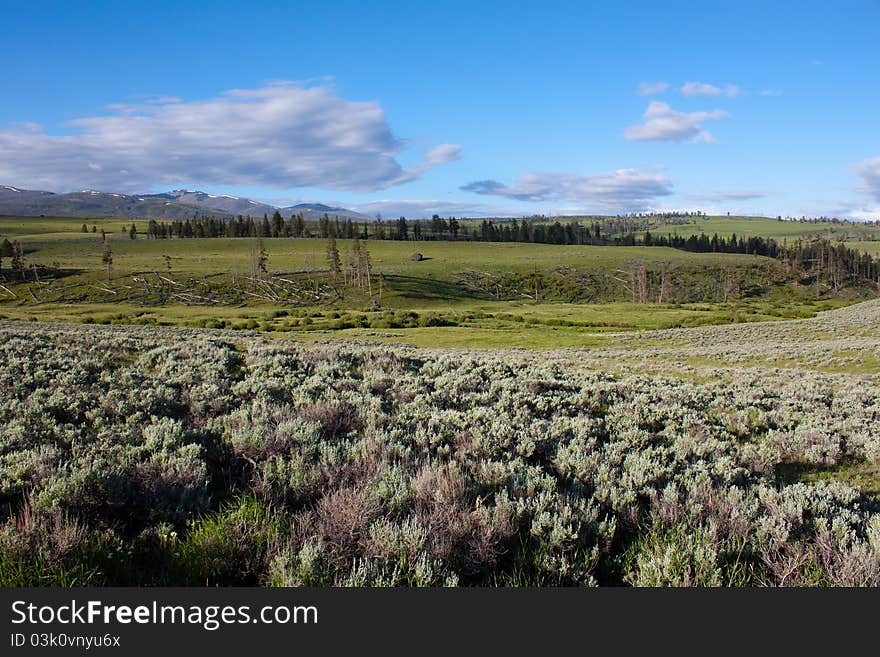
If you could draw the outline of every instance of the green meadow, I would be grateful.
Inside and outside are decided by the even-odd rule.
[[[135,221],[139,237],[129,238],[130,220],[54,218],[0,217],[0,238],[20,241],[27,261],[50,270],[41,280],[6,285],[0,291],[0,319],[94,323],[175,325],[259,331],[301,341],[350,340],[411,344],[426,347],[506,347],[539,348],[610,345],[615,335],[626,331],[806,317],[859,300],[851,294],[828,295],[784,285],[776,261],[752,255],[693,253],[662,247],[573,246],[515,243],[371,240],[367,242],[371,264],[370,286],[353,286],[341,276],[334,280],[328,269],[327,240],[314,238],[238,239],[146,239],[147,222]],[[793,237],[812,225],[763,219],[710,217],[674,230],[747,233],[746,226],[775,237],[788,230]],[[319,290],[314,299],[283,297],[252,285],[254,258],[260,243],[267,252],[267,279],[284,281],[280,285]],[[689,300],[664,300],[656,278],[662,270],[679,279],[681,289],[697,290]],[[654,286],[638,304],[629,296],[639,267],[654,273]],[[725,276],[754,291],[706,301],[700,295],[715,295]],[[343,267],[354,244],[342,239],[336,241]],[[112,256],[109,276],[104,258],[103,230]],[[604,281],[598,292],[587,294],[586,287],[598,280]]]

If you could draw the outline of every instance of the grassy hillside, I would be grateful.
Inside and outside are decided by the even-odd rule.
[[[847,242],[847,245],[852,248],[874,255],[880,255],[880,240],[874,241],[852,240]]]
[[[693,217],[685,223],[677,224],[659,224],[650,230],[659,234],[668,233],[677,234],[685,236],[703,233],[728,237],[733,234],[740,236],[758,236],[774,238],[778,240],[820,236],[832,239],[853,239],[859,237],[876,240],[880,239],[880,226],[864,225],[854,223],[806,222],[759,217],[709,216],[705,217]]]
[[[567,246],[513,243],[453,242],[401,242],[388,240],[369,242],[371,260],[375,267],[389,274],[451,280],[456,272],[468,269],[505,270],[522,272],[567,266],[591,269],[623,267],[631,260],[641,260],[651,264],[665,263],[701,266],[710,262],[735,265],[750,262],[749,256],[721,254],[694,254],[668,248]],[[122,219],[94,224],[107,231],[114,257],[114,266],[119,272],[140,271],[165,268],[164,254],[172,257],[174,271],[211,274],[226,271],[247,272],[255,239],[148,240],[142,235],[134,241],[120,231],[122,227],[132,225]],[[100,234],[81,233],[82,221],[41,219],[31,226],[26,220],[11,221],[0,218],[0,235],[20,240],[25,246],[27,255],[43,263],[54,263],[61,267],[83,270],[100,270],[103,245]],[[272,267],[284,271],[326,267],[326,240],[282,238],[264,240]],[[337,240],[341,255],[350,247],[350,240]],[[415,252],[423,253],[425,260],[415,263],[409,257]],[[146,232],[146,224],[141,224],[141,231]]]
[[[262,282],[251,279],[257,240],[242,238],[147,240],[145,222],[138,224],[141,236],[133,241],[122,229],[132,224],[124,220],[88,220],[99,232],[82,232],[79,218],[0,218],[0,236],[21,241],[27,261],[47,268],[39,281],[8,283],[0,292],[0,315],[7,318],[117,323],[171,324],[263,330],[309,341],[337,338],[400,342],[424,346],[508,346],[531,347],[601,345],[604,334],[614,331],[811,316],[817,311],[842,306],[858,297],[851,294],[830,295],[787,285],[778,261],[747,255],[690,253],[669,248],[576,246],[513,243],[369,241],[373,289],[359,289],[329,275],[325,239],[264,239],[269,269]],[[644,294],[634,304],[633,284],[640,269],[645,271]],[[113,261],[108,281],[101,230],[105,230]],[[344,268],[352,242],[337,240]],[[410,257],[417,250],[425,258],[417,263]]]
[[[0,215],[0,236],[23,241],[50,239],[58,239],[87,237],[88,235],[81,232],[81,227],[85,223],[90,231],[92,226],[96,227],[99,234],[102,228],[108,232],[120,232],[123,225],[129,226],[131,221],[124,219],[109,219],[105,218],[87,219],[68,217],[20,217]],[[140,223],[146,228],[146,222],[134,222]]]

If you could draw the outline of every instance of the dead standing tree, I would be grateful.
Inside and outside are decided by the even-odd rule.
[[[644,304],[648,302],[648,290],[647,271],[644,262],[640,262],[635,269],[635,278],[638,295],[639,303]]]
[[[665,262],[661,264],[660,279],[660,289],[658,295],[658,304],[662,304],[664,300],[669,298],[670,291],[669,288],[669,263]]]
[[[259,238],[250,250],[250,259],[251,281],[254,287],[268,275],[268,263],[269,255],[266,249],[262,238]]]
[[[644,261],[635,261],[627,263],[629,270],[615,269],[615,273],[623,274],[629,278],[627,279],[611,275],[609,277],[623,284],[624,288],[630,295],[632,304],[638,303],[643,304],[648,303],[649,286],[648,281],[647,269]]]
[[[346,256],[345,268],[343,270],[343,278],[344,284],[354,286],[363,291],[366,291],[371,298],[373,295],[371,272],[371,263],[368,249],[365,243],[355,236]],[[332,264],[332,257],[328,250],[328,257]]]
[[[337,246],[335,237],[331,234],[328,239],[326,255],[327,253],[327,258],[328,266],[333,283],[337,283],[340,272],[341,265],[339,252]]]
[[[371,298],[373,294],[371,272],[371,262],[369,252],[366,243],[362,243],[355,238],[359,246],[358,255],[358,269],[362,288],[366,290]]]

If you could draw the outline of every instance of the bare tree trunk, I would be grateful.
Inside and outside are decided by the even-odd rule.
[[[658,304],[662,304],[664,299],[668,293],[668,271],[664,268],[661,272],[660,289],[658,297]]]

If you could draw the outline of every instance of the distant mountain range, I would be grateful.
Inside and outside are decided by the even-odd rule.
[[[0,185],[0,215],[29,216],[60,216],[90,218],[109,217],[151,219],[185,219],[207,214],[227,218],[241,214],[260,217],[264,214],[272,215],[278,209],[286,219],[293,214],[302,214],[305,220],[317,220],[326,213],[331,217],[361,221],[369,220],[368,216],[352,210],[320,204],[300,204],[284,207],[278,207],[249,199],[226,195],[214,195],[199,191],[185,190],[176,190],[163,193],[133,195],[85,190],[78,192],[58,194],[46,191],[30,190]]]

